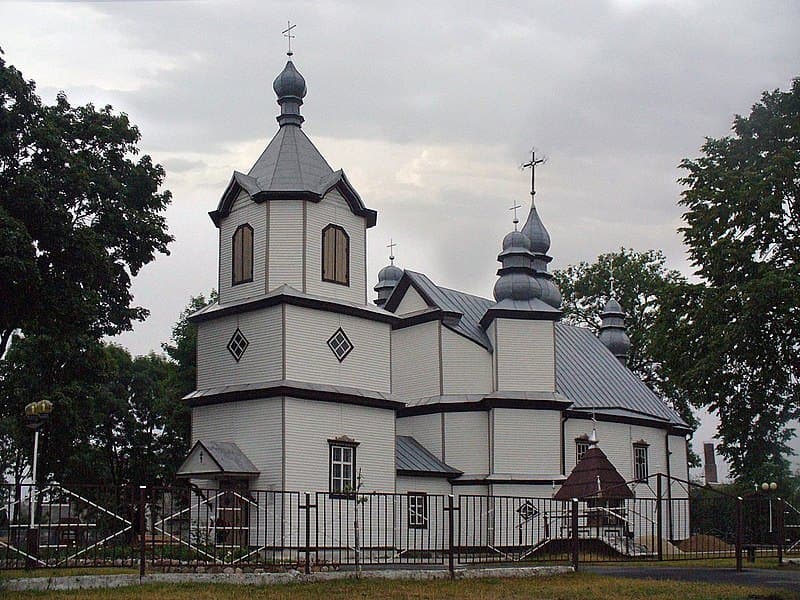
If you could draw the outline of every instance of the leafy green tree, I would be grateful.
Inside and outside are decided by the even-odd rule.
[[[685,187],[680,203],[686,208],[682,232],[701,283],[676,288],[663,319],[672,325],[672,343],[683,350],[672,357],[671,370],[694,406],[705,406],[719,417],[720,452],[727,458],[736,477],[746,482],[785,478],[788,474],[787,443],[792,434],[785,425],[798,414],[800,389],[800,79],[794,79],[789,90],[765,92],[746,117],[736,115],[730,136],[706,139],[699,158],[682,160],[681,167],[687,173],[681,180]]]
[[[130,329],[132,321],[145,319],[147,310],[131,305],[130,278],[159,253],[168,253],[167,246],[172,239],[167,233],[164,212],[171,199],[169,191],[158,191],[166,174],[146,155],[137,158],[140,133],[125,114],[116,114],[109,105],[97,110],[93,105],[71,106],[63,93],[59,94],[54,105],[44,105],[35,92],[35,85],[0,56],[0,282],[0,357],[7,351],[15,331],[22,330],[26,335],[41,334],[66,338],[86,336],[96,339]]]
[[[564,320],[597,331],[601,324],[600,315],[607,301],[612,295],[612,278],[614,283],[613,295],[627,313],[626,323],[631,345],[627,363],[629,368],[657,393],[666,399],[690,425],[696,425],[692,410],[681,391],[674,388],[668,373],[663,369],[665,348],[653,330],[662,306],[662,298],[672,287],[686,282],[680,273],[666,268],[666,258],[660,250],[638,252],[622,247],[619,251],[600,255],[593,263],[583,262],[555,271],[554,275],[562,293]]]

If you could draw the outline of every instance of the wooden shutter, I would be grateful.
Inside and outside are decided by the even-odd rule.
[[[237,228],[234,234],[232,252],[232,282],[234,285],[241,282],[242,278],[242,249],[243,237],[241,228]]]
[[[335,264],[336,236],[337,230],[329,225],[323,232],[323,280],[330,281],[335,281]]]
[[[253,232],[252,228],[246,225],[242,230],[242,281],[251,281],[253,277]]]

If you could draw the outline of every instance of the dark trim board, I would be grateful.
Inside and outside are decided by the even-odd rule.
[[[202,406],[247,400],[286,397],[365,406],[396,410],[404,404],[395,400],[374,396],[363,396],[340,391],[333,391],[325,389],[313,389],[298,387],[288,384],[276,384],[237,390],[225,391],[195,396],[191,394],[184,398],[189,407]]]
[[[396,469],[396,473],[398,476],[421,477],[428,477],[450,479],[460,476],[460,473],[431,472],[427,471],[418,471],[412,470]]]
[[[455,479],[450,482],[453,486],[470,485],[552,485],[554,480],[559,487],[563,483],[564,479],[562,475],[562,478],[556,479],[544,479],[540,478],[520,479],[503,479],[499,478],[485,479],[476,478],[470,479]]]
[[[413,406],[405,406],[399,410],[398,417],[454,412],[488,411],[494,408],[535,409],[556,410],[560,411],[564,409],[564,401],[506,399],[502,398],[484,398],[473,402],[463,402],[441,403]]]
[[[676,424],[648,418],[644,416],[640,417],[635,417],[620,415],[610,415],[597,412],[595,415],[596,421],[636,425],[668,430],[671,435],[683,436],[692,432],[691,430]],[[591,420],[593,415],[585,410],[567,409],[564,414],[569,418]]]
[[[188,320],[194,323],[209,321],[226,316],[248,312],[258,309],[285,304],[327,311],[339,314],[345,314],[370,320],[392,324],[398,321],[398,316],[380,313],[370,310],[320,299],[297,296],[286,294],[277,294],[221,308],[207,312],[203,312],[190,316]]]

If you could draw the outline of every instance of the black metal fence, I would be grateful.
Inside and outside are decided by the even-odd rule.
[[[372,493],[334,496],[326,492],[308,493],[254,490],[234,487],[209,489],[188,485],[148,488],[49,484],[36,489],[29,485],[0,487],[0,569],[82,567],[120,567],[144,571],[317,570],[359,569],[363,567],[415,565],[449,568],[487,563],[539,563],[579,565],[586,562],[730,559],[741,569],[743,561],[800,554],[800,505],[791,499],[758,493],[741,498],[664,475],[625,484],[634,491],[634,498],[616,497],[612,490],[565,501],[539,497]]]

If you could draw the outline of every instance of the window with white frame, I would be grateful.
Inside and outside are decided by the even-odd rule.
[[[581,438],[576,440],[576,464],[578,464],[583,458],[585,454],[588,450],[590,446],[589,441]]]
[[[427,497],[426,493],[420,492],[408,492],[408,527],[415,529],[426,529],[428,524],[427,513]]]
[[[354,493],[356,486],[356,451],[357,443],[353,442],[343,442],[335,440],[330,440],[330,485],[329,489],[331,495],[342,496]]]
[[[637,443],[633,445],[634,463],[634,478],[640,482],[648,478],[648,445],[644,443]]]

